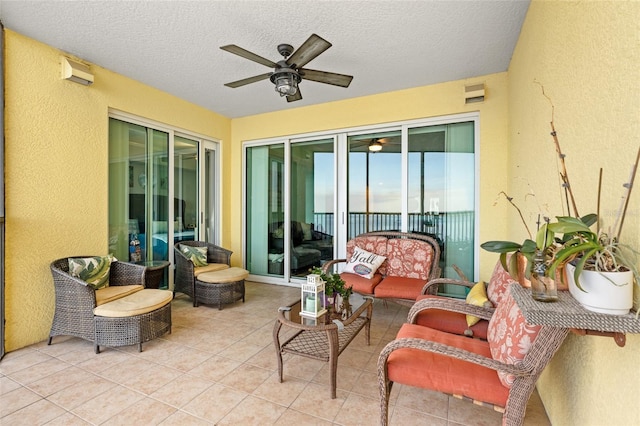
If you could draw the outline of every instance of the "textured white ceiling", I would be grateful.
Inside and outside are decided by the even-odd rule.
[[[0,19],[6,28],[65,51],[80,58],[152,86],[231,118],[333,101],[506,71],[530,0],[416,1],[391,0],[374,1],[56,1],[0,0]],[[302,101],[288,103],[275,92],[272,84],[267,80],[234,89],[225,87],[224,83],[268,72],[269,68],[219,49],[221,45],[234,44],[274,61],[282,59],[276,49],[277,44],[288,43],[298,48],[314,32],[332,43],[332,47],[308,64],[309,68],[355,76],[350,87],[344,88],[308,81],[301,82]]]

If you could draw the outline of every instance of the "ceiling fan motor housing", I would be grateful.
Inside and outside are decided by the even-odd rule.
[[[293,52],[294,49],[292,45],[288,44],[279,44],[277,48],[278,52],[285,58],[289,57]]]

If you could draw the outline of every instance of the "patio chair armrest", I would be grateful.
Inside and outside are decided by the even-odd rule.
[[[446,284],[463,286],[468,288],[472,288],[476,283],[456,279],[448,278],[436,278],[427,282],[421,291],[421,294],[437,294],[437,287],[441,284]]]
[[[346,259],[334,259],[325,263],[322,267],[322,272],[326,274],[332,273],[331,267],[332,268],[335,266],[340,263],[344,263],[348,260]]]
[[[435,309],[456,312],[467,315],[472,315],[485,320],[490,320],[495,310],[494,308],[487,308],[469,304],[462,300],[443,297],[434,297],[432,298],[428,298],[417,301],[411,308],[408,314],[407,322],[411,323],[415,323],[418,315],[421,312],[430,309]]]

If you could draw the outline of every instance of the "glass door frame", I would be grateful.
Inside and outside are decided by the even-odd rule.
[[[198,157],[199,177],[199,224],[200,222],[198,239],[204,241],[219,245],[221,237],[221,188],[220,184],[221,178],[221,162],[220,164],[221,153],[220,142],[209,138],[200,140]],[[207,234],[207,224],[205,222],[208,215],[206,210],[209,206],[206,205],[207,195],[206,193],[208,185],[212,185],[214,189],[213,203],[212,210],[213,219],[208,221],[214,225],[214,236],[213,241],[209,240]],[[206,168],[208,151],[215,153],[215,157],[213,167],[213,175],[208,183],[207,180],[207,172]]]

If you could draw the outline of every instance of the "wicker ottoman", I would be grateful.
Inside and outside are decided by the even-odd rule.
[[[247,270],[236,267],[232,267],[223,270],[199,274],[196,278],[195,283],[194,306],[198,306],[200,302],[206,304],[217,304],[220,311],[223,304],[232,303],[241,299],[244,304],[245,296],[245,289],[244,282],[249,273]]]
[[[138,351],[142,352],[142,343],[152,340],[166,333],[171,331],[171,302],[173,298],[173,292],[168,290],[148,289],[143,289],[132,294],[98,306],[94,309],[95,329],[95,337],[94,346],[96,354],[100,352],[100,345],[113,347],[139,344]]]

